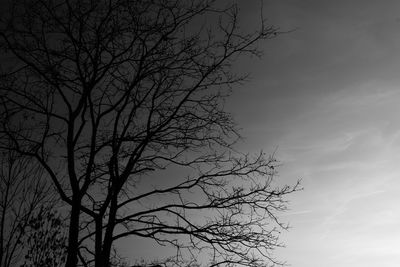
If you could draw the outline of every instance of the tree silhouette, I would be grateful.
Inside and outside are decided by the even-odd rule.
[[[242,33],[239,27],[237,6],[221,8],[214,1],[130,0],[13,0],[9,18],[4,19],[0,31],[1,45],[6,56],[10,59],[2,79],[0,98],[4,116],[1,133],[13,141],[12,150],[36,160],[45,170],[61,198],[69,207],[68,240],[66,266],[109,266],[114,242],[128,236],[147,238],[162,246],[176,247],[176,255],[159,264],[186,266],[202,255],[207,266],[262,266],[277,263],[270,253],[278,245],[279,230],[286,227],[277,218],[277,213],[286,209],[284,196],[296,190],[298,185],[277,187],[273,183],[276,161],[262,153],[253,156],[235,151],[234,144],[240,138],[233,118],[224,109],[224,101],[233,86],[245,80],[246,76],[232,73],[232,65],[239,56],[261,55],[256,46],[259,41],[274,37],[278,30],[261,22],[258,29],[249,33]],[[27,131],[16,131],[21,126]]]

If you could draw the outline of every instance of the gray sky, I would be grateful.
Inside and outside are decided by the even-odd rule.
[[[290,223],[292,229],[281,236],[287,247],[276,252],[276,256],[294,267],[398,267],[400,260],[400,210],[396,204],[400,202],[400,62],[400,1],[384,0],[266,0],[264,4],[264,14],[270,23],[280,27],[282,31],[296,30],[259,45],[265,53],[262,59],[245,59],[238,65],[252,74],[252,81],[236,89],[227,107],[235,115],[246,141],[241,145],[244,151],[255,152],[261,150],[272,152],[277,148],[277,157],[283,163],[277,178],[280,183],[293,183],[300,177],[304,190],[290,197],[292,210],[281,216],[282,220]],[[243,26],[251,28],[259,18],[259,1],[239,1]],[[140,255],[154,256],[143,241],[140,247],[135,244],[135,250]],[[123,252],[130,256],[132,246],[128,240],[121,243]]]
[[[305,190],[291,197],[291,211],[281,218],[291,223],[292,229],[282,236],[287,248],[277,251],[277,256],[295,267],[370,267],[375,266],[396,267],[400,261],[400,211],[397,206],[400,201],[400,56],[400,1],[342,0],[273,0],[264,2],[265,13],[270,22],[284,30],[297,29],[261,45],[266,54],[261,61],[245,60],[246,69],[253,73],[251,82],[238,89],[231,100],[231,107],[242,128],[246,141],[242,147],[257,150],[273,151],[278,146],[277,157],[283,162],[278,179],[290,183],[301,177]],[[245,17],[242,21],[252,21],[255,8],[247,5],[242,7]],[[245,106],[239,110],[233,107]]]
[[[278,182],[290,184],[301,178],[304,190],[291,196],[291,210],[281,216],[282,220],[291,223],[292,229],[281,236],[287,247],[277,251],[276,256],[294,267],[398,267],[400,260],[400,211],[400,199],[400,0],[264,0],[264,14],[270,23],[280,27],[282,31],[292,31],[259,45],[265,54],[262,59],[245,59],[240,62],[241,67],[252,74],[252,81],[236,89],[227,106],[236,118],[246,139],[241,146],[243,151],[256,152],[260,150],[272,152],[277,148],[277,158],[284,164],[279,170]],[[260,2],[239,0],[242,18],[241,23],[249,28],[257,22]],[[153,256],[154,251],[146,251],[145,243],[133,245],[138,253]],[[127,240],[122,247],[123,253],[130,255],[132,246]]]

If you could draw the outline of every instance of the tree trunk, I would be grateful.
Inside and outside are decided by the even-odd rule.
[[[115,223],[117,207],[117,198],[115,193],[111,202],[109,215],[108,222],[106,229],[103,245],[103,249],[102,253],[103,263],[104,265],[100,267],[109,267],[110,265],[110,261],[111,251],[113,240],[113,232],[115,227]],[[99,267],[101,266],[97,266],[95,267]]]
[[[69,229],[68,245],[67,252],[67,258],[66,262],[65,267],[76,267],[78,262],[78,246],[79,230],[80,208],[80,198],[76,197],[73,197],[73,203],[71,207],[71,213]]]
[[[102,230],[103,232],[102,225],[102,218],[100,215],[95,221],[96,232],[95,233],[95,267],[101,267],[106,266],[105,263],[104,257],[102,255]]]

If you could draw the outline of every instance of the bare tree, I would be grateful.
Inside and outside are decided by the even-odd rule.
[[[14,266],[21,261],[21,257],[24,253],[24,237],[26,232],[29,231],[29,222],[39,206],[44,205],[49,198],[50,188],[46,183],[42,176],[42,170],[40,166],[35,166],[31,159],[22,156],[11,150],[6,151],[2,150],[0,156],[0,255],[0,266],[5,267]]]
[[[275,187],[273,183],[276,161],[263,153],[253,156],[237,152],[233,147],[239,136],[233,118],[224,109],[224,100],[230,93],[231,87],[245,80],[246,75],[239,76],[232,72],[232,64],[240,56],[261,55],[256,46],[259,41],[275,37],[277,29],[266,25],[261,15],[260,28],[250,33],[242,33],[239,26],[237,6],[221,8],[213,1],[144,0],[140,1],[118,0],[19,0],[13,2],[9,18],[3,21],[0,32],[1,44],[10,60],[4,75],[0,95],[4,116],[1,133],[12,140],[12,150],[36,160],[46,171],[62,200],[70,207],[67,266],[109,266],[114,242],[128,236],[148,238],[161,245],[176,247],[176,255],[159,264],[187,265],[193,263],[198,255],[206,255],[208,266],[263,266],[276,263],[270,252],[279,245],[278,238],[280,229],[285,228],[276,215],[287,208],[283,196],[297,190],[297,186]],[[174,175],[165,176],[169,169],[175,169]],[[19,127],[24,127],[27,131],[15,131]]]

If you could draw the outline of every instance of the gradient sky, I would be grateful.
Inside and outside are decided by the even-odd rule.
[[[276,156],[283,164],[279,170],[278,182],[292,184],[299,178],[305,190],[290,196],[290,210],[281,216],[282,221],[290,223],[292,228],[281,236],[286,248],[276,251],[276,256],[294,267],[399,267],[400,258],[400,189],[400,0],[265,0],[264,13],[269,23],[279,26],[282,31],[292,31],[259,45],[265,54],[261,60],[250,58],[242,60],[238,66],[253,74],[251,81],[243,86],[235,88],[233,96],[229,99],[227,107],[233,113],[242,129],[245,141],[240,145],[243,151],[254,152],[261,150],[272,153],[277,148]],[[238,1],[242,18],[242,27],[251,29],[259,20],[260,1]],[[154,254],[142,243],[135,251],[144,256]],[[122,252],[131,255],[131,244],[126,240],[122,245]]]
[[[291,196],[290,211],[280,217],[292,226],[291,230],[283,234],[282,238],[287,248],[277,251],[276,255],[294,267],[398,267],[400,259],[400,148],[400,1],[344,0],[273,0],[264,2],[265,16],[269,22],[280,27],[283,31],[296,29],[260,46],[266,52],[261,60],[248,59],[240,64],[253,73],[251,82],[236,90],[229,106],[243,129],[242,133],[246,138],[243,149],[272,151],[277,147],[276,155],[283,165],[280,169],[278,180],[289,184],[301,177],[304,190]],[[242,21],[253,22],[255,8],[246,4],[241,9],[245,16]]]
[[[235,90],[227,105],[228,110],[234,114],[245,138],[244,142],[240,145],[243,151],[256,152],[260,150],[271,153],[277,148],[276,157],[282,162],[277,179],[280,183],[293,184],[297,179],[301,179],[304,190],[290,196],[290,210],[281,216],[282,221],[290,223],[292,228],[281,236],[286,248],[276,251],[276,256],[294,267],[400,267],[400,166],[400,0],[264,0],[264,15],[268,22],[279,27],[283,31],[291,31],[259,45],[265,54],[261,60],[250,58],[242,60],[239,66],[253,75],[251,81]],[[260,2],[239,0],[241,19],[244,28],[251,28],[259,18]],[[124,243],[122,251],[128,258],[132,251],[132,244]]]

